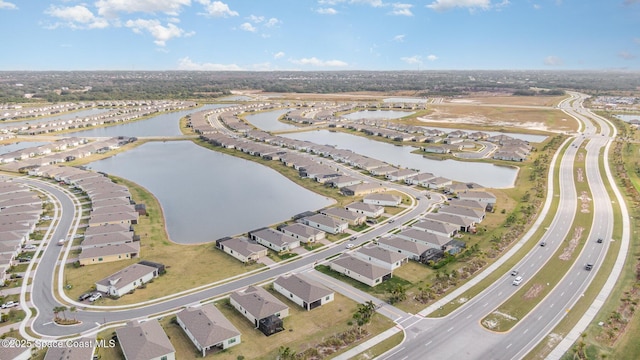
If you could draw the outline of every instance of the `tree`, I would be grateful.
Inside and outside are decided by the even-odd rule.
[[[284,360],[295,359],[297,354],[291,348],[283,346],[280,346],[278,350],[279,355],[279,359]]]
[[[63,314],[63,316],[65,316],[65,320],[66,320],[66,316],[64,314],[64,313],[67,309],[67,307],[63,306],[57,306],[53,308],[54,318],[55,319],[59,319],[58,315],[61,311]]]
[[[391,296],[389,302],[392,304],[402,301],[406,299],[406,290],[402,285],[398,284],[393,288],[391,290]]]

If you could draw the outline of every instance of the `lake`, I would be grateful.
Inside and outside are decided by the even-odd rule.
[[[294,139],[310,141],[319,144],[334,145],[338,148],[351,150],[359,154],[387,162],[391,165],[414,169],[461,182],[474,182],[490,188],[509,188],[513,187],[518,172],[516,168],[497,166],[487,163],[467,162],[452,160],[435,160],[425,158],[418,154],[410,153],[417,148],[410,146],[398,146],[359,136],[338,132],[332,132],[325,130],[287,134],[282,136]]]
[[[110,137],[125,136],[134,137],[157,136],[177,136],[182,135],[179,126],[179,120],[183,117],[189,114],[204,110],[209,110],[224,107],[235,106],[231,104],[207,104],[197,108],[160,114],[147,119],[127,122],[117,125],[78,131],[70,133],[74,136],[81,137]]]
[[[244,118],[251,124],[260,129],[266,131],[279,131],[286,130],[299,129],[298,127],[278,121],[278,118],[282,115],[292,110],[290,109],[281,109],[279,110],[269,111],[246,115]]]
[[[284,221],[301,212],[317,210],[332,204],[333,200],[304,189],[272,169],[253,162],[205,149],[189,141],[169,141],[165,142],[149,142],[129,151],[89,164],[90,168],[128,179],[142,186],[155,195],[162,206],[170,239],[175,242],[185,244],[208,242],[227,236],[231,236]]]

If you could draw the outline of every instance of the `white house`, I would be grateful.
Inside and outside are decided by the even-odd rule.
[[[342,254],[341,256],[331,262],[329,267],[333,270],[343,274],[356,280],[373,287],[381,283],[385,280],[391,279],[392,271],[383,267],[376,265],[347,254]]]
[[[324,239],[326,235],[324,231],[299,223],[293,223],[295,224],[288,225],[281,228],[280,229],[283,233],[296,239],[303,243],[312,243]]]
[[[125,360],[175,360],[175,349],[157,319],[142,322],[134,321],[128,323],[125,327],[116,329],[116,335],[124,356]]]
[[[336,234],[345,232],[348,228],[348,222],[344,221],[340,221],[334,218],[324,215],[320,214],[316,214],[308,217],[303,218],[302,221],[305,225],[324,231],[331,234]]]
[[[318,283],[298,274],[293,274],[286,276],[281,276],[274,281],[273,286],[274,289],[293,302],[307,310],[311,310],[334,300],[334,292],[326,288]]]
[[[400,196],[389,194],[371,194],[363,197],[363,202],[366,204],[370,204],[384,206],[399,206],[402,200]]]
[[[300,240],[294,238],[285,234],[285,233],[271,229],[272,228],[267,228],[255,231],[249,233],[249,238],[266,247],[278,252],[288,251],[292,249],[296,248],[300,246]]]
[[[375,245],[370,245],[359,248],[356,252],[352,253],[355,257],[390,270],[393,270],[408,262],[408,256],[379,247]]]
[[[158,269],[151,266],[140,264],[133,264],[113,274],[106,278],[96,282],[96,290],[111,296],[122,296],[142,285],[148,282],[152,279],[158,276]]]
[[[361,202],[353,202],[355,203],[348,204],[345,208],[346,210],[360,214],[370,218],[377,218],[384,213],[384,207],[378,205],[368,204]]]

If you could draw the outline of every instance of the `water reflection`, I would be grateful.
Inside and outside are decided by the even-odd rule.
[[[330,205],[332,200],[314,193],[299,186],[270,168],[248,161],[205,149],[189,141],[151,142],[129,151],[110,158],[89,164],[92,169],[112,174],[134,181],[154,194],[162,206],[170,238],[177,243],[200,243],[238,234],[286,220],[299,213],[310,210],[314,210]]]
[[[434,160],[425,158],[418,154],[411,154],[416,148],[409,146],[397,146],[350,134],[321,130],[312,132],[296,133],[281,135],[289,138],[309,141],[319,144],[335,145],[339,148],[348,149],[363,155],[384,161],[390,164],[408,168],[416,169],[422,172],[429,172],[439,176],[462,182],[475,182],[484,186],[495,188],[506,188],[513,187],[517,174],[517,168],[496,166],[492,164],[475,162],[465,162],[453,160]]]

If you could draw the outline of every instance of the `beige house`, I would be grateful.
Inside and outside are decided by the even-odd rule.
[[[210,350],[214,348],[225,349],[238,344],[241,342],[241,334],[229,320],[218,310],[214,304],[210,303],[202,306],[186,308],[176,315],[176,321],[198,350],[202,352],[202,356],[206,357],[206,351]]]
[[[132,321],[122,328],[116,329],[116,334],[124,356],[126,360],[175,360],[175,349],[158,321],[154,319],[143,322]]]

